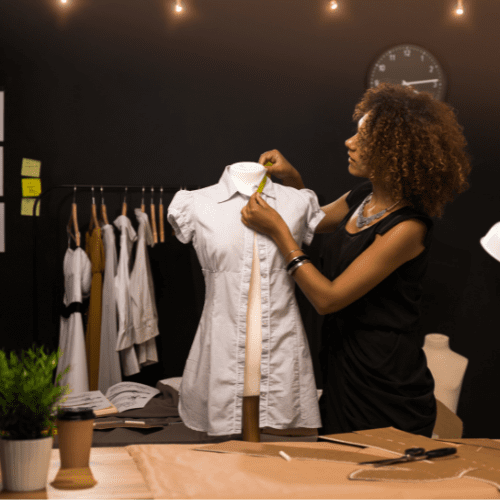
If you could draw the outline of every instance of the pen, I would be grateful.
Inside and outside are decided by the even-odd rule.
[[[283,451],[280,451],[279,453],[285,460],[290,461],[292,460],[290,456]]]

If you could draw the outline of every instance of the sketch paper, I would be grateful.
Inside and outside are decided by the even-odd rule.
[[[4,166],[3,168],[4,162],[4,150],[3,146],[0,146],[0,197],[4,196],[3,190],[4,176]]]

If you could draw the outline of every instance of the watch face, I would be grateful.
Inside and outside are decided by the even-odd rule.
[[[443,68],[437,60],[430,52],[423,48],[415,45],[405,44],[393,47],[387,50],[377,58],[375,62],[371,65],[367,77],[368,81],[367,83],[370,88],[377,87],[380,82],[387,82],[395,84],[410,85],[418,92],[424,91],[432,94],[435,98],[443,100],[446,93],[446,82]]]

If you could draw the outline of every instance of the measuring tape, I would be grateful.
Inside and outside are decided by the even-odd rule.
[[[262,180],[257,190],[257,192],[262,193],[266,183],[268,177],[267,174],[266,174]],[[274,165],[270,162],[268,162],[263,166],[270,166]]]

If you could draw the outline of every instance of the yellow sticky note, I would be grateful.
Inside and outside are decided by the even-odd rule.
[[[22,165],[21,175],[27,177],[40,177],[41,161],[31,159],[23,158]]]
[[[33,215],[33,211],[36,199],[34,198],[22,198],[21,209],[21,215],[27,216],[31,216]],[[40,214],[40,208],[41,200],[39,200],[37,204],[36,213],[37,216],[41,215]]]
[[[41,193],[41,180],[37,178],[23,178],[22,181],[22,193],[23,197],[38,197]]]
[[[269,161],[263,166],[272,166],[273,164],[273,163]]]

